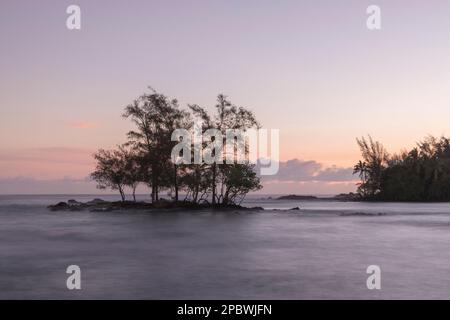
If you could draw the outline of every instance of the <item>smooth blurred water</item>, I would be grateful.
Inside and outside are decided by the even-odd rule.
[[[268,210],[255,213],[238,212],[216,213],[208,211],[188,212],[119,212],[101,213],[79,212],[50,212],[45,205],[70,199],[86,201],[98,196],[0,196],[0,298],[7,299],[25,298],[64,299],[82,298],[195,299],[331,299],[343,298],[362,299],[450,298],[450,204],[357,203],[326,201],[293,201],[259,200],[257,196],[250,197],[246,205],[279,208],[302,207],[301,211],[280,211]],[[80,265],[82,272],[82,290],[67,291],[65,269],[72,264]],[[374,264],[380,266],[382,271],[382,290],[368,290],[366,286],[366,267]],[[384,213],[382,216],[359,216],[360,213]],[[117,196],[103,196],[104,200],[112,200]]]

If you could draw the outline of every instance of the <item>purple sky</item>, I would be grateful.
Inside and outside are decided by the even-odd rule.
[[[410,147],[427,134],[448,134],[450,83],[450,1],[349,1],[128,1],[4,1],[0,3],[0,89],[0,193],[52,193],[63,189],[54,186],[56,182],[73,191],[69,181],[83,181],[93,167],[91,155],[98,147],[107,148],[123,142],[130,123],[120,118],[123,107],[150,85],[169,96],[178,98],[181,104],[194,103],[210,108],[214,105],[216,93],[226,93],[234,103],[252,108],[265,128],[280,128],[282,161],[298,159],[296,181],[270,181],[263,192],[331,193],[355,189],[347,171],[359,158],[355,137],[370,133],[394,152]],[[313,181],[303,175],[304,161],[312,161],[322,166],[314,175],[336,164],[343,177],[330,176],[329,180]],[[366,7],[371,4],[380,5],[382,15],[382,30],[370,32],[366,27]],[[66,29],[66,7],[71,4],[80,5],[82,14],[82,27],[79,32]],[[31,180],[36,186],[29,190]]]

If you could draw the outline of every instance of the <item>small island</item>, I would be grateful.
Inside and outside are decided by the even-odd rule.
[[[328,201],[326,200],[333,201],[361,201],[362,199],[360,195],[359,194],[350,192],[351,193],[343,193],[330,197],[321,197],[309,195],[299,195],[293,194],[276,197],[275,200],[286,200],[307,201]]]
[[[72,200],[49,206],[50,211],[77,211],[81,210],[100,211],[143,209],[171,209],[196,210],[209,208],[216,210],[261,210],[262,208],[244,208],[241,204],[249,192],[260,190],[262,186],[254,164],[249,159],[248,142],[233,136],[231,140],[234,154],[229,155],[228,140],[229,127],[238,132],[259,128],[260,125],[251,111],[246,108],[234,105],[222,94],[217,95],[216,113],[212,115],[205,109],[195,104],[189,105],[187,109],[181,109],[176,99],[171,99],[149,87],[150,92],[142,95],[126,106],[122,117],[131,120],[135,128],[127,133],[127,141],[112,150],[100,149],[94,156],[97,163],[95,170],[90,176],[97,184],[98,189],[118,190],[122,201],[108,202],[98,199],[86,203],[82,203]],[[139,185],[150,188],[149,202],[136,202],[136,190]],[[134,201],[126,201],[126,193],[128,189]],[[169,195],[169,200],[159,197],[163,191]],[[214,161],[198,161],[196,155],[203,159],[208,158]],[[195,134],[202,136],[200,143],[196,142]],[[223,139],[223,144],[219,146],[216,139]]]
[[[293,194],[289,195],[281,196],[277,198],[275,199],[277,200],[318,200],[318,197],[314,196],[304,195],[298,195]]]
[[[142,201],[107,201],[97,198],[87,202],[80,202],[72,199],[65,202],[60,202],[54,205],[47,206],[52,211],[67,211],[71,212],[78,211],[103,212],[130,210],[145,210],[150,211],[163,210],[167,211],[188,210],[195,210],[212,209],[218,211],[228,211],[232,210],[247,211],[256,211],[265,210],[261,207],[246,207],[236,204],[220,205],[212,206],[206,203],[200,204],[186,201],[182,202],[175,202],[162,199],[155,203],[151,203]],[[298,210],[294,208],[290,210]]]

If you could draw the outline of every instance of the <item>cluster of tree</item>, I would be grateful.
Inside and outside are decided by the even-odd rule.
[[[398,154],[389,155],[381,143],[374,141],[370,137],[357,139],[363,159],[354,166],[354,173],[358,173],[361,180],[358,187],[358,192],[363,199],[390,201],[450,201],[450,139],[445,137],[438,138],[431,136],[426,137],[423,141],[419,142],[416,147],[409,151],[404,151]]]
[[[192,130],[195,119],[200,119],[202,124],[200,129],[202,134],[209,129],[216,129],[225,135],[226,129],[238,129],[244,131],[254,127],[258,129],[259,125],[251,111],[234,105],[223,95],[218,95],[215,115],[211,116],[205,109],[197,105],[189,105],[187,110],[180,109],[177,99],[171,99],[151,89],[150,93],[143,94],[126,107],[123,116],[134,123],[135,129],[127,133],[128,141],[114,150],[99,150],[95,155],[97,166],[91,176],[97,183],[98,188],[103,189],[108,188],[118,191],[125,202],[125,189],[131,189],[134,201],[137,186],[142,183],[151,189],[151,199],[153,203],[159,201],[161,191],[167,191],[174,201],[186,201],[216,205],[240,204],[248,192],[262,188],[254,166],[248,161],[238,161],[222,163],[196,163],[193,159],[196,146],[192,148],[193,152],[188,156],[193,160],[188,163],[180,163],[172,159],[172,150],[181,141],[173,141],[172,136],[173,132],[178,129]],[[215,141],[213,137],[210,141],[203,141],[200,145],[201,150]],[[179,154],[185,159],[187,155]],[[211,152],[222,152],[214,149]]]

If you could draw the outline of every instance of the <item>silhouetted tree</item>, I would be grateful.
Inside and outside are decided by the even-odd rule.
[[[145,180],[145,171],[146,165],[141,153],[140,155],[136,150],[128,147],[128,145],[119,146],[119,150],[123,159],[124,167],[125,165],[124,172],[125,175],[124,180],[124,184],[130,188],[132,192],[133,201],[137,202],[136,201],[136,189],[141,182]]]
[[[450,139],[445,137],[437,138],[428,136],[411,150],[388,156],[381,144],[373,142],[370,138],[366,141],[358,140],[363,156],[364,162],[360,161],[355,167],[354,173],[359,173],[361,180],[358,190],[361,196],[366,199],[375,199],[393,201],[450,201]],[[363,188],[368,188],[368,192]]]
[[[170,160],[172,146],[171,135],[174,129],[183,119],[187,115],[179,109],[177,99],[170,99],[150,88],[151,93],[142,95],[131,104],[126,107],[123,117],[130,118],[135,124],[137,129],[128,132],[129,144],[138,150],[144,157],[148,163],[147,177],[149,178],[148,185],[152,188],[151,196],[153,202],[158,201],[160,188],[166,187],[170,185],[170,176],[167,172],[168,163]],[[176,176],[176,165],[174,169]]]
[[[374,197],[380,192],[381,178],[381,174],[387,163],[388,159],[388,155],[385,149],[381,143],[377,141],[373,141],[372,137],[369,136],[367,139],[364,137],[357,139],[357,143],[360,148],[363,159],[362,164],[362,168],[358,163],[355,167],[355,172],[359,172],[361,175],[361,170],[363,170],[363,177],[366,179],[359,185],[359,191],[366,197]]]
[[[367,197],[368,193],[367,186],[367,180],[369,173],[368,167],[366,163],[366,162],[360,160],[354,167],[353,172],[353,174],[359,174],[359,177],[361,181],[358,185],[358,191],[363,197]]]
[[[206,110],[196,105],[191,105],[189,106],[194,115],[198,118],[202,120],[204,126],[202,130],[203,133],[209,129],[216,129],[221,133],[223,140],[221,145],[225,145],[226,139],[226,133],[227,129],[245,131],[251,128],[259,128],[259,124],[251,111],[243,107],[237,107],[230,102],[225,95],[219,94],[217,98],[217,104],[215,105],[216,113],[212,118]],[[211,174],[210,183],[211,181],[211,200],[213,205],[219,204],[223,201],[223,197],[220,197],[217,192],[218,170],[219,163],[213,162],[209,167]],[[214,149],[212,152],[212,156],[224,157],[224,150],[218,150]],[[220,164],[222,170],[231,164]],[[221,154],[217,154],[219,151]],[[215,140],[212,139],[211,142]]]
[[[164,189],[173,193],[173,200],[179,202],[180,190],[186,193],[184,200],[199,203],[210,202],[214,205],[224,205],[240,203],[248,192],[258,190],[262,187],[253,167],[249,162],[239,162],[235,152],[234,161],[221,163],[194,163],[193,154],[204,154],[206,150],[211,151],[213,157],[224,158],[224,150],[207,149],[212,141],[204,140],[199,144],[191,140],[191,154],[185,156],[191,159],[191,163],[180,163],[172,158],[172,150],[179,141],[173,141],[172,133],[177,129],[191,130],[194,124],[192,116],[202,120],[201,135],[211,129],[216,129],[223,140],[222,145],[227,142],[227,129],[237,129],[243,132],[251,128],[258,128],[259,125],[251,111],[234,105],[223,95],[217,96],[216,113],[213,117],[209,116],[206,110],[196,105],[189,105],[190,112],[180,109],[176,99],[170,99],[150,88],[150,92],[140,96],[125,108],[123,117],[131,119],[136,128],[127,133],[128,142],[114,150],[99,150],[95,157],[97,164],[96,170],[90,175],[97,183],[99,188],[109,188],[119,191],[124,202],[125,200],[125,187],[131,188],[134,201],[136,201],[136,188],[141,182],[150,187],[152,203],[159,200],[159,192]],[[244,149],[244,153],[248,154],[248,147]],[[246,147],[245,142],[236,142],[242,144]]]
[[[125,201],[125,193],[124,188],[127,184],[126,166],[126,162],[124,154],[121,150],[106,150],[100,149],[94,156],[97,161],[97,165],[95,171],[91,174],[91,178],[97,182],[97,187],[100,189],[104,189],[109,188],[113,190],[118,190],[121,196],[122,201]]]

